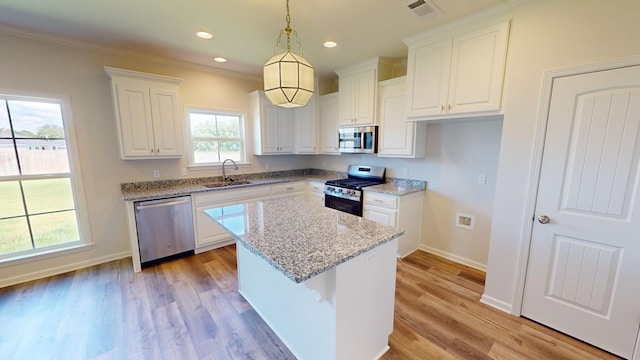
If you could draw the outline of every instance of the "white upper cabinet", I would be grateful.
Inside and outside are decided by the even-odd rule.
[[[333,93],[319,96],[319,113],[320,143],[320,153],[325,154],[340,154],[339,149],[338,133],[339,123],[339,104],[338,93]]]
[[[179,108],[179,89],[180,79],[113,68],[105,67],[105,72],[110,76],[114,103],[120,154],[122,160],[137,159],[177,158],[182,156],[182,146],[180,141],[182,132],[181,112]]]
[[[509,28],[509,23],[505,22],[469,33],[436,42],[426,33],[405,41],[409,47],[407,66],[407,85],[406,114],[409,120],[436,120],[456,117],[467,117],[496,114],[500,113]]]
[[[250,102],[254,132],[254,154],[258,155],[279,154],[293,153],[293,112],[288,109],[282,107],[274,106],[266,97],[263,91],[255,91],[250,93]]]
[[[293,108],[293,124],[295,131],[295,137],[294,141],[296,154],[314,154],[318,153],[318,116],[317,91],[316,92],[305,106]]]
[[[391,74],[391,63],[380,58],[375,58],[366,62],[352,66],[348,68],[336,71],[339,77],[339,124],[342,126],[351,126],[374,125],[376,120],[375,112],[376,108],[377,86],[378,81],[390,78]]]
[[[426,142],[426,134],[427,124],[423,122],[407,122],[405,114],[406,80],[406,76],[401,77],[380,82],[378,92],[378,123],[379,127],[378,156],[383,157],[391,157],[420,158],[425,156]]]

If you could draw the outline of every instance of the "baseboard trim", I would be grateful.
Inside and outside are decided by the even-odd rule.
[[[39,279],[64,273],[77,270],[124,258],[131,256],[131,251],[125,251],[116,253],[105,256],[69,264],[61,266],[23,274],[16,276],[0,280],[0,288],[18,284]]]
[[[507,313],[512,314],[513,309],[512,305],[501,300],[492,297],[485,294],[484,293],[481,297],[480,302],[484,304],[492,307],[499,310]]]
[[[464,258],[454,254],[433,248],[421,243],[419,249],[426,252],[433,254],[469,267],[486,272],[486,265],[477,262],[469,259]]]

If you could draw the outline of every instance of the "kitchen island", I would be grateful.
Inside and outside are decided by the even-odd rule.
[[[393,329],[397,241],[403,231],[352,215],[304,201],[292,199],[275,199],[242,204],[244,226],[238,226],[236,208],[232,217],[217,207],[205,212],[232,233],[237,241],[239,291],[298,359],[367,359],[377,359],[388,350],[388,337]]]

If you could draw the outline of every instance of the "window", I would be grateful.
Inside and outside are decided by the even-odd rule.
[[[0,197],[2,205],[0,209],[0,260],[20,255],[28,255],[83,244],[80,238],[81,231],[76,196],[77,183],[70,165],[71,156],[67,140],[68,133],[63,116],[63,101],[59,99],[51,99],[9,96],[0,94]]]
[[[190,165],[213,165],[222,163],[226,159],[231,159],[237,162],[246,162],[245,153],[244,122],[244,118],[241,114],[207,110],[197,109],[190,109],[188,112],[190,140]]]

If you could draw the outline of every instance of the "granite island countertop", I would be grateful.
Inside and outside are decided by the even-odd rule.
[[[243,204],[243,210],[246,219],[244,233],[235,234],[231,228],[226,228],[223,220],[215,215],[220,213],[215,207],[204,212],[232,233],[240,244],[262,258],[294,282],[299,283],[330,269],[378,246],[401,236],[405,231],[363,218],[308,202],[294,199],[272,199]]]

